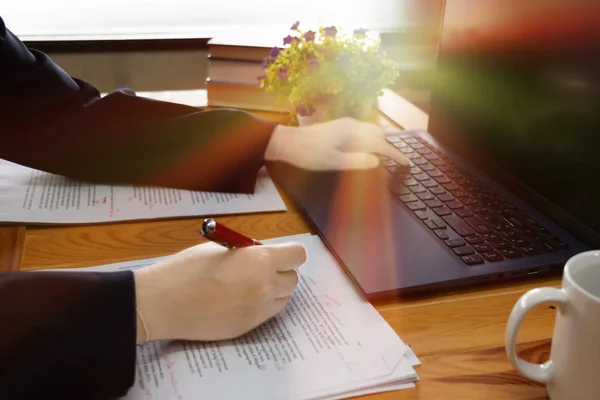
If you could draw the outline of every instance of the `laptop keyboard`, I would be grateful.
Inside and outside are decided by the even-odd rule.
[[[523,213],[508,201],[481,182],[456,165],[440,150],[419,136],[396,135],[388,136],[387,140],[411,159],[411,167],[409,173],[404,176],[393,179],[390,188],[394,195],[443,242],[468,266],[538,255],[545,252],[555,252],[569,247],[544,227]],[[397,171],[397,165],[390,159],[382,158],[382,164],[394,175]]]

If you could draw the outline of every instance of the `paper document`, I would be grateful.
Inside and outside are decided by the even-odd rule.
[[[149,343],[138,348],[135,384],[124,399],[131,400],[154,399],[256,399],[265,400],[288,399],[339,399],[362,394],[410,388],[418,378],[413,366],[419,361],[387,323],[353,285],[317,236],[299,235],[273,240],[266,240],[266,244],[289,241],[301,242],[307,250],[307,262],[299,268],[299,283],[286,308],[278,315],[242,337],[231,340],[211,342],[167,341]],[[140,268],[156,263],[160,258],[114,264],[84,269],[90,271],[110,271]]]
[[[255,193],[251,195],[213,192],[201,192],[158,187],[97,185],[74,181],[64,177],[28,168],[0,159],[0,222],[45,223],[60,224],[91,223],[196,216],[275,211],[286,210],[286,206],[265,169],[259,172]]]

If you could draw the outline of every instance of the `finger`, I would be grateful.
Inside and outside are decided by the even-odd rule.
[[[273,317],[277,315],[283,311],[289,302],[290,298],[290,296],[285,297],[277,298],[276,298],[273,303],[270,312],[270,317]]]
[[[410,159],[404,154],[385,140],[386,139],[379,139],[375,145],[377,149],[374,151],[391,159],[401,166],[405,168],[410,165]]]
[[[293,293],[297,286],[299,278],[297,272],[293,270],[289,271],[281,271],[277,273],[276,279],[275,297],[285,297],[289,296]]]
[[[270,253],[271,265],[278,271],[289,271],[297,268],[306,262],[307,257],[305,248],[299,244],[290,243],[286,244],[274,245],[268,247]]]
[[[373,153],[377,153],[385,156],[391,159],[401,166],[406,167],[410,164],[410,160],[400,151],[393,146],[385,139],[385,135],[380,135],[376,132],[372,130],[369,131],[365,130],[355,132],[349,142],[349,144],[354,151]]]
[[[348,153],[338,152],[331,160],[331,169],[338,170],[359,170],[375,168],[379,165],[379,159],[375,155],[367,153]]]

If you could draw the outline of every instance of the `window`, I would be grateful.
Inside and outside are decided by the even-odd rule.
[[[374,29],[388,29],[412,24],[414,20],[414,11],[421,0],[302,0],[298,1],[272,0],[83,0],[20,0],[7,2],[0,11],[8,27],[16,34],[24,38],[53,36],[86,37],[132,37],[148,35],[162,37],[211,37],[234,26],[252,28],[269,26],[286,28],[298,19],[304,26],[330,23],[353,29],[359,27]]]

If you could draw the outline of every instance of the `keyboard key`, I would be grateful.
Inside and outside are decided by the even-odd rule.
[[[420,193],[427,192],[427,189],[423,187],[423,186],[419,184],[420,185],[410,186],[409,189],[414,193]]]
[[[418,198],[425,201],[426,200],[431,200],[435,199],[435,196],[432,194],[428,192],[418,193]],[[429,207],[431,207],[430,205]]]
[[[553,243],[547,242],[543,243],[542,244],[542,250],[545,252],[554,252],[559,250],[559,247]]]
[[[464,208],[464,206],[460,201],[454,200],[446,203],[446,206],[450,208],[451,209],[455,210],[460,208]]]
[[[453,191],[453,195],[456,197],[460,198],[467,197],[468,195],[468,193],[461,189]]]
[[[396,163],[392,160],[386,160],[381,162],[382,165],[388,167],[392,166],[396,166]]]
[[[438,155],[434,153],[429,153],[431,154],[427,154],[423,155],[423,159],[424,158],[431,161],[440,159]]]
[[[428,219],[428,215],[427,212],[419,210],[415,211],[414,212],[414,213],[419,219],[424,220]]]
[[[446,231],[439,229],[435,229],[434,232],[438,238],[439,238],[442,240],[447,240],[449,237]]]
[[[405,195],[399,196],[399,199],[403,202],[407,203],[411,202],[415,202],[419,200],[417,196],[413,194],[409,194]]]
[[[438,183],[443,184],[449,183],[452,181],[447,177],[442,175],[442,176],[435,177],[435,179]]]
[[[512,248],[511,244],[508,242],[504,240],[499,240],[501,241],[496,241],[492,242],[493,246],[496,248],[501,250],[508,249]]]
[[[392,143],[394,147],[401,149],[408,148],[408,145],[406,143],[402,142],[395,142],[397,143]]]
[[[466,197],[461,198],[461,201],[466,205],[470,205],[476,203],[476,200],[471,197],[466,196]]]
[[[459,247],[453,248],[454,253],[460,256],[464,256],[474,254],[475,252],[472,248],[467,246],[462,246],[464,247]]]
[[[406,205],[409,209],[413,211],[420,210],[424,210],[427,208],[425,204],[424,203],[420,201],[418,201],[414,202],[406,203]]]
[[[421,182],[422,185],[428,188],[438,187],[438,183],[432,180],[426,180]]]
[[[529,245],[529,243],[527,240],[520,238],[513,238],[508,240],[515,246],[518,247],[524,247]]]
[[[439,219],[437,219],[433,218],[435,219],[430,219],[426,221],[425,222],[428,227],[430,227],[430,229],[443,229],[447,228],[447,226],[445,222]]]
[[[456,178],[460,176],[460,175],[456,170],[450,169],[446,172],[446,175],[451,178]]]
[[[422,148],[420,149],[416,149],[417,152],[422,155],[427,155],[432,153],[432,151],[426,148]],[[414,146],[413,147],[414,149]]]
[[[443,205],[445,204],[440,201],[435,199],[433,200],[429,200],[425,201],[428,207],[433,208],[445,206]]]
[[[510,230],[508,231],[504,231],[500,234],[503,234],[501,235],[508,239],[516,239],[520,238],[522,239],[519,232],[515,230]]]
[[[415,158],[411,160],[415,165],[419,165],[423,170],[426,170],[424,166],[426,164],[428,164],[427,160],[425,160],[422,158]],[[415,152],[414,154],[418,156],[417,152],[416,154]],[[411,158],[413,157],[408,157]]]
[[[411,193],[409,189],[405,186],[404,185],[401,180],[395,179],[393,179],[390,184],[390,190],[394,195],[398,196],[402,195],[409,194]]]
[[[441,171],[447,173],[454,170],[453,169],[452,166],[448,165],[442,165],[444,166],[440,166],[439,169]]]
[[[400,149],[404,152],[406,157],[413,160],[414,163],[418,165],[417,160],[422,160],[424,161],[419,154],[410,149],[411,152],[406,151],[410,148],[405,148],[407,149]]]
[[[461,236],[470,236],[475,235],[476,232],[465,222],[459,217],[454,215],[446,216],[442,219],[451,227]]]
[[[431,193],[438,195],[444,194],[447,192],[441,187],[434,187],[430,189]]]
[[[505,257],[513,259],[522,257],[523,254],[518,250],[516,249],[504,249],[500,251],[502,252],[502,253]]]
[[[443,193],[443,194],[438,195],[439,200],[446,202],[453,201],[454,199],[455,198],[451,195],[447,193]],[[432,192],[433,193],[434,193],[433,189]]]
[[[441,159],[431,159],[430,161],[432,165],[438,166],[438,168],[445,165],[446,163],[446,161]]]
[[[430,179],[429,175],[425,173],[421,172],[421,173],[414,175],[413,174],[413,178],[419,181],[428,180]]]
[[[493,246],[488,243],[482,243],[478,244],[474,244],[473,247],[475,250],[481,253],[489,252],[494,251],[494,250]]]
[[[468,217],[466,218],[465,219],[465,223],[466,222],[470,225],[479,233],[491,233],[492,231],[491,227],[481,219],[477,217]]]
[[[446,240],[445,243],[448,247],[458,247],[465,246],[466,244],[466,242],[462,239],[448,239],[450,240]]]
[[[455,210],[455,213],[459,216],[463,218],[468,217],[470,217],[474,215],[472,211],[468,208],[464,207],[466,208],[462,208]]]
[[[420,143],[417,143],[410,146],[414,149],[422,149],[426,147],[424,145]]]
[[[412,186],[420,184],[419,183],[417,180],[410,178],[408,179],[403,180],[403,184],[408,187],[408,186]]]
[[[479,236],[469,236],[464,239],[470,244],[475,244],[482,243],[485,241]]]
[[[500,241],[504,239],[498,234],[494,233],[489,233],[491,234],[486,234],[482,235],[485,240],[490,241]]]
[[[559,240],[558,245],[559,247],[563,249],[568,249],[569,247],[569,246],[566,242],[560,241]]]
[[[409,171],[410,174],[414,175],[422,173],[422,169],[418,167],[411,167]]]
[[[462,260],[468,265],[476,265],[484,263],[484,260],[480,255],[476,254],[472,254],[474,255],[469,255],[461,257]]]
[[[428,172],[429,176],[433,177],[434,178],[443,176],[443,174],[439,171],[434,169]]]
[[[522,247],[521,250],[525,255],[533,255],[540,254],[540,250],[536,247],[532,246],[525,246],[527,247]]]
[[[442,216],[447,216],[452,214],[452,210],[444,206],[441,207],[433,208],[433,210],[437,215]]]
[[[419,142],[414,137],[410,136],[406,137],[403,137],[404,142],[411,144],[416,144]]]
[[[491,251],[489,252],[483,253],[483,255],[488,261],[493,262],[499,261],[503,260],[503,257],[499,252],[495,251]]]
[[[393,143],[402,142],[400,138],[397,136],[387,136],[386,139],[388,142]]]
[[[421,166],[420,164],[420,168],[424,171],[435,171],[435,167],[430,164],[425,162]]]

